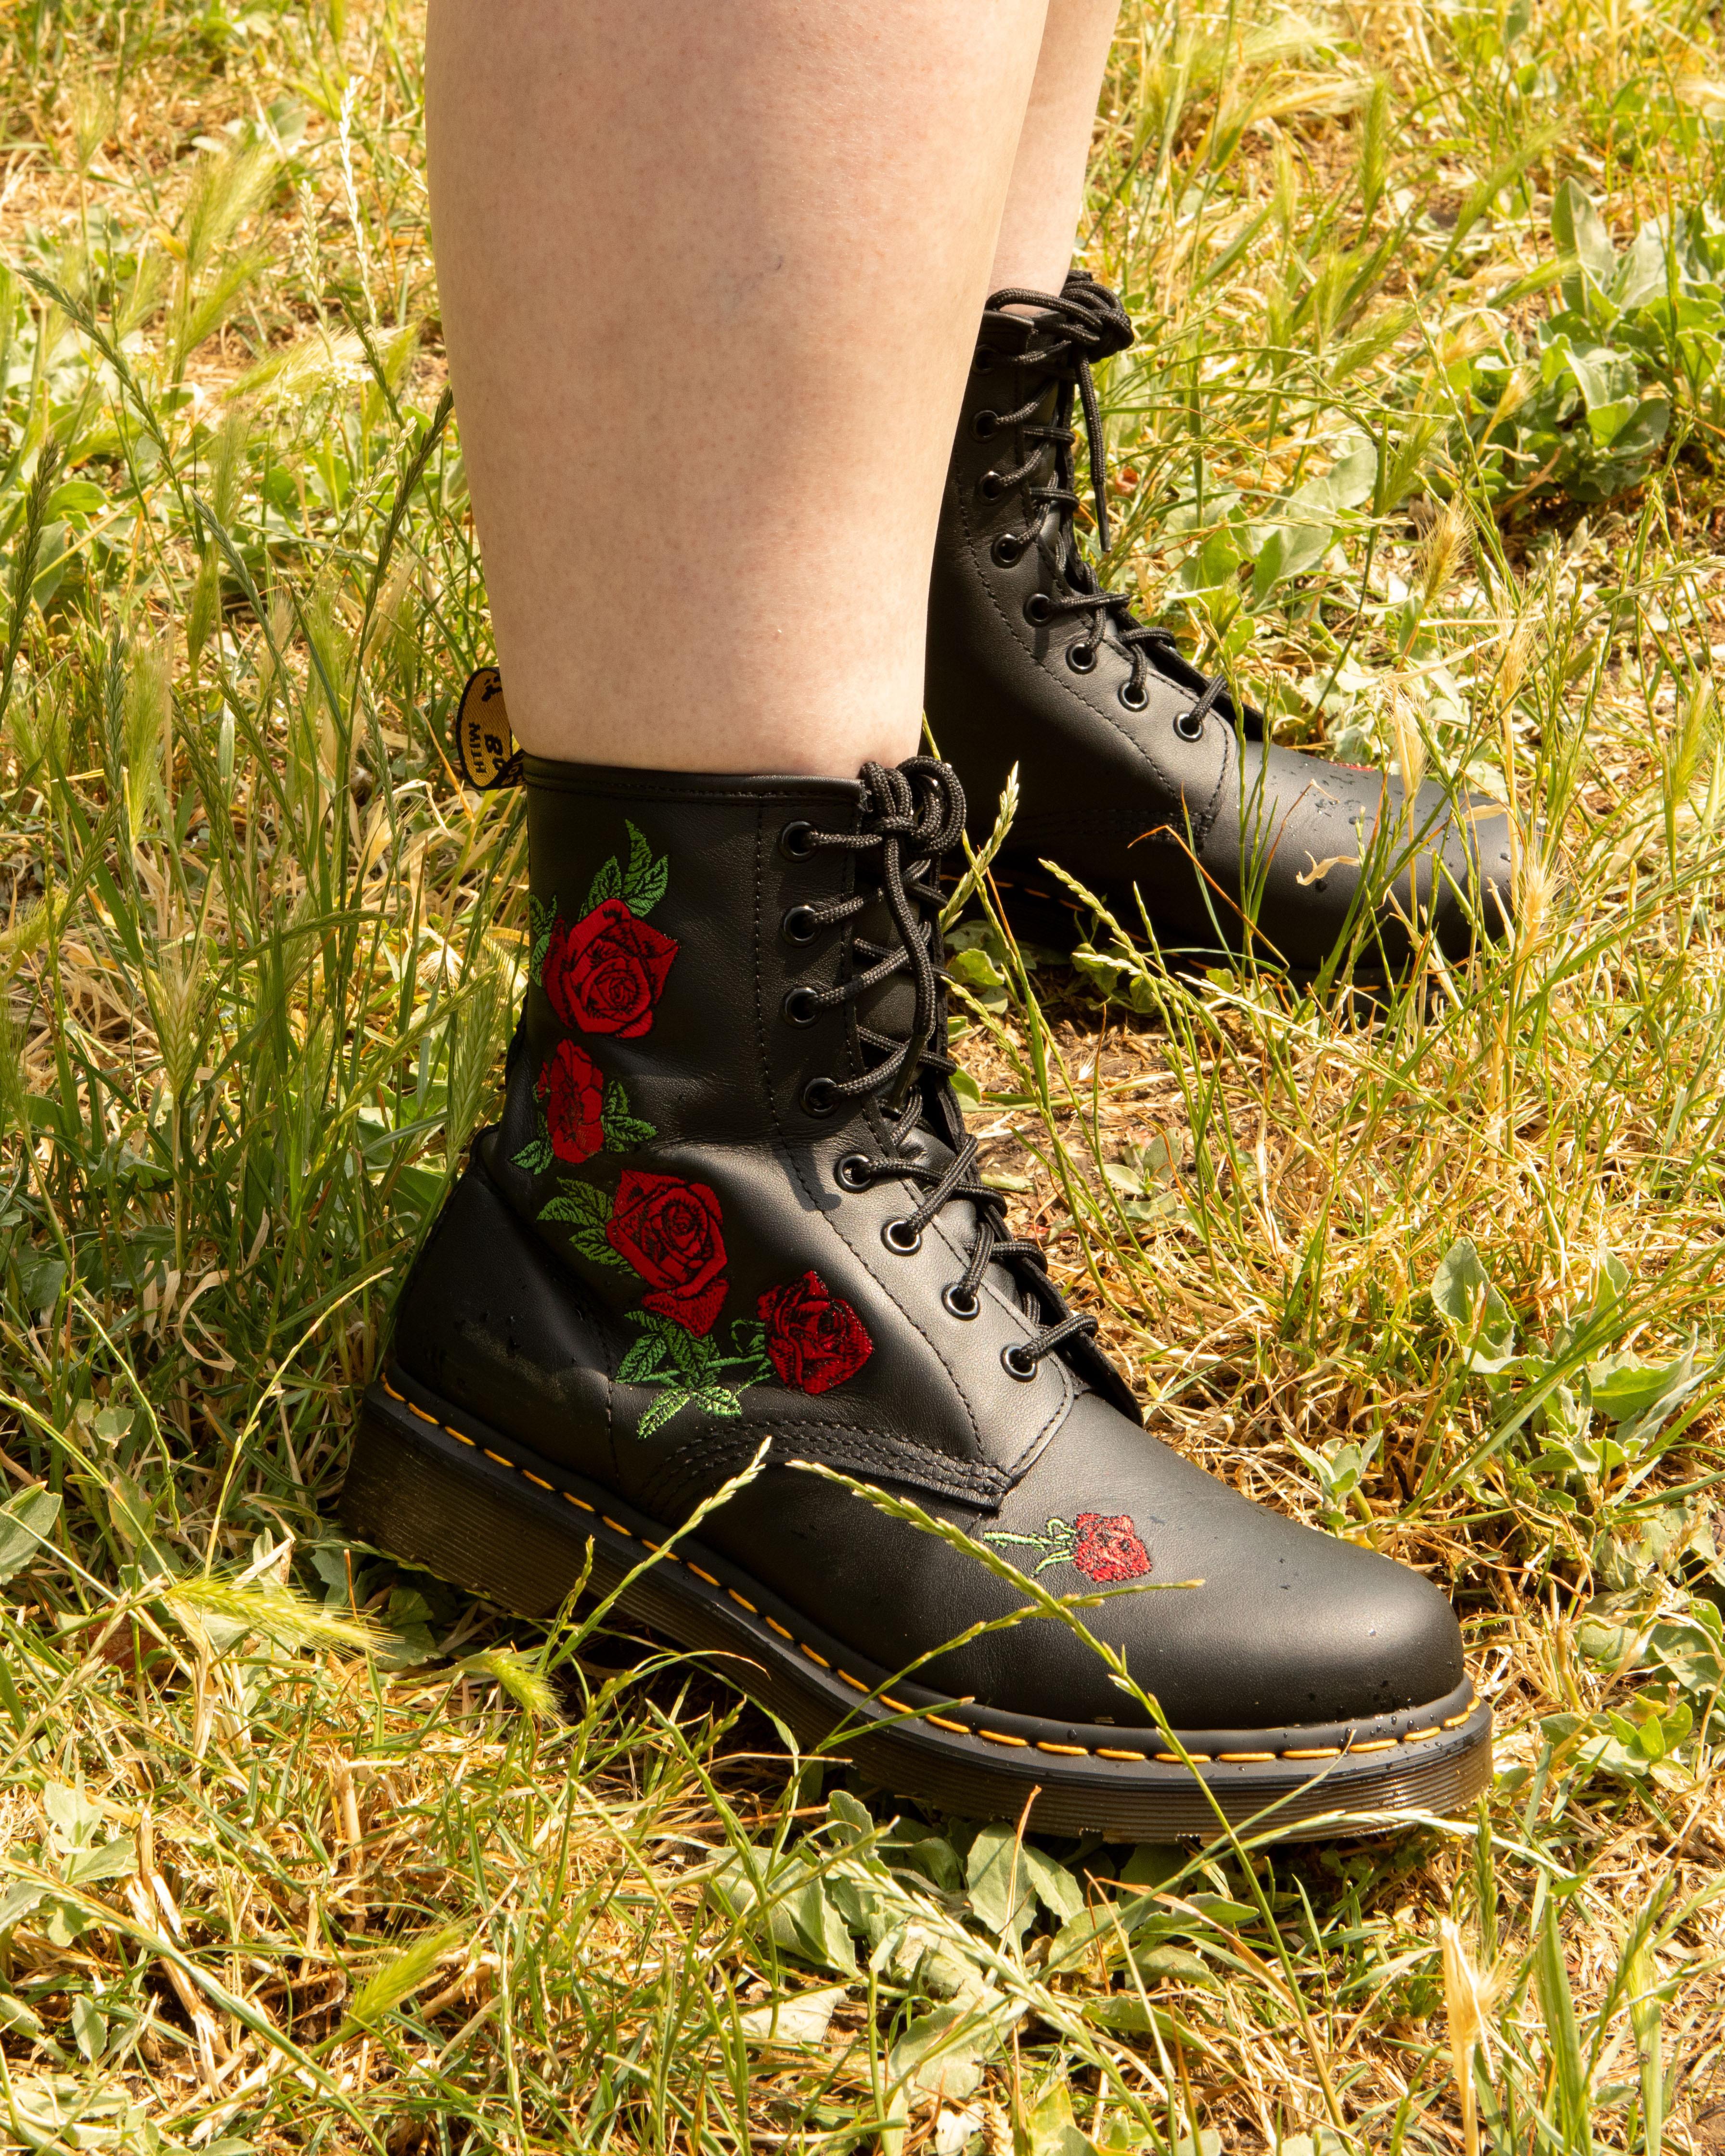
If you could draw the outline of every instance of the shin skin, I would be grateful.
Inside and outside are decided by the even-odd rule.
[[[927,581],[940,491],[1051,0],[430,0],[427,96],[429,171],[444,334],[510,712],[521,741],[536,754],[609,764],[853,777],[865,759],[898,762],[919,745]],[[1070,251],[1076,195],[1066,185],[1060,209]]]
[[[990,291],[1014,288],[1058,293],[1070,265],[1083,202],[1085,182],[1096,110],[1120,0],[1050,0],[1042,44],[1004,210],[989,284]]]

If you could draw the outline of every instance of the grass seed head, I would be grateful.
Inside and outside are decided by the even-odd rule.
[[[1404,802],[1411,805],[1423,781],[1426,765],[1426,746],[1412,700],[1399,688],[1391,694],[1389,718],[1398,773],[1401,781]]]
[[[171,662],[167,649],[146,635],[134,644],[126,678],[124,711],[125,794],[129,834],[135,847],[145,836],[152,809],[159,810],[164,803],[164,764],[172,708]]]
[[[1427,612],[1447,588],[1457,570],[1466,559],[1471,547],[1471,523],[1465,501],[1458,493],[1447,503],[1424,545],[1420,566],[1422,612]]]

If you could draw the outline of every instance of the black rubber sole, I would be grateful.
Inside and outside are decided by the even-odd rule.
[[[1018,1819],[1027,1809],[1038,1830],[1139,1840],[1216,1834],[1223,1816],[1293,1837],[1391,1831],[1402,1812],[1455,1813],[1471,1804],[1491,1774],[1491,1712],[1465,1685],[1450,1698],[1352,1727],[1181,1734],[1193,1767],[1167,1750],[1160,1732],[1058,1725],[953,1702],[875,1670],[723,1560],[685,1537],[667,1547],[665,1532],[583,1480],[557,1470],[401,1378],[369,1389],[340,1511],[352,1537],[529,1618],[553,1614],[591,1563],[590,1586],[607,1593],[628,1578],[619,1606],[685,1647],[720,1657],[721,1673],[784,1721],[805,1748],[821,1747],[894,1793],[969,1819]],[[1380,1815],[1343,1829],[1336,1813]]]

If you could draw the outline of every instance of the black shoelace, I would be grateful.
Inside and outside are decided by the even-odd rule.
[[[1173,660],[1178,673],[1192,673],[1172,631],[1138,623],[1125,595],[1105,589],[1079,547],[1073,521],[1082,501],[1076,487],[1073,409],[1075,393],[1082,411],[1099,548],[1106,555],[1111,543],[1106,496],[1106,451],[1092,365],[1130,346],[1135,333],[1118,295],[1083,272],[1074,271],[1059,296],[1013,287],[995,292],[986,303],[991,311],[1018,305],[1037,310],[1036,343],[1009,363],[1026,370],[1054,372],[1060,383],[1054,425],[1035,424],[1033,418],[1044,392],[1039,384],[1019,408],[994,414],[999,430],[1017,429],[1029,449],[1021,465],[994,474],[1000,492],[1021,485],[1043,465],[1048,444],[1055,452],[1055,483],[1025,489],[1034,511],[1028,530],[1011,536],[1022,549],[1034,543],[1035,528],[1049,507],[1058,510],[1062,532],[1057,566],[1069,592],[1044,598],[1045,619],[1064,614],[1087,617],[1091,632],[1068,654],[1081,670],[1111,624],[1117,644],[1130,655],[1132,672],[1121,695],[1129,708],[1141,710],[1147,701],[1147,666]],[[1199,676],[1197,700],[1179,721],[1180,732],[1194,738],[1211,711],[1230,700],[1224,678]]]
[[[838,1165],[840,1182],[859,1192],[881,1180],[897,1179],[921,1188],[915,1208],[887,1225],[888,1246],[906,1255],[919,1247],[924,1229],[952,1199],[968,1199],[975,1209],[977,1228],[961,1277],[944,1291],[946,1307],[961,1319],[978,1314],[981,1284],[991,1264],[1019,1262],[1034,1268],[1045,1286],[1028,1289],[1023,1303],[1028,1315],[1040,1315],[1049,1292],[1040,1245],[1008,1233],[1002,1196],[982,1182],[977,1172],[978,1141],[968,1133],[958,1138],[944,1168],[908,1150],[926,1106],[922,1080],[928,1074],[944,1082],[957,1067],[934,1038],[944,1019],[939,917],[943,898],[938,873],[941,859],[956,846],[965,826],[965,798],[955,773],[936,759],[919,756],[891,770],[870,762],[861,772],[869,801],[861,831],[839,834],[799,827],[794,851],[846,851],[857,856],[859,888],[850,896],[809,905],[802,927],[809,935],[847,922],[883,900],[895,933],[888,944],[852,935],[859,968],[830,988],[793,989],[803,1019],[853,1002],[908,970],[915,996],[911,1029],[901,1040],[857,1024],[857,1038],[877,1060],[856,1077],[813,1079],[804,1097],[819,1113],[871,1098],[879,1105],[887,1132],[886,1150],[848,1153]],[[1016,1376],[1032,1377],[1040,1362],[1071,1339],[1096,1332],[1094,1317],[1068,1315],[1007,1351],[1006,1365]],[[865,863],[878,870],[878,885],[868,890]],[[963,1127],[955,1108],[950,1119],[952,1132]]]

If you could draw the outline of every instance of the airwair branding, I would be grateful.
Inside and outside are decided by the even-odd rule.
[[[454,732],[457,761],[466,783],[480,790],[490,790],[517,782],[520,775],[520,755],[507,716],[500,670],[493,665],[475,670],[465,685],[459,706]]]

